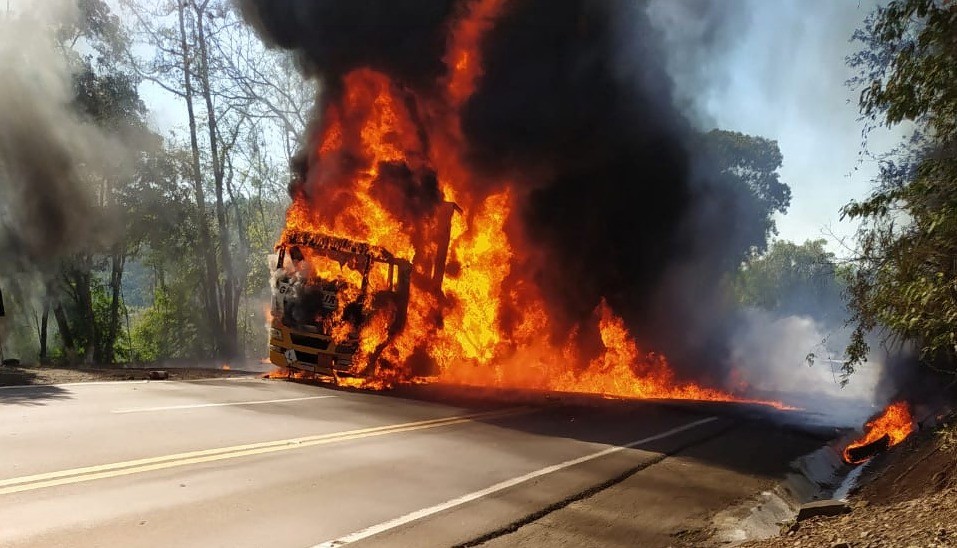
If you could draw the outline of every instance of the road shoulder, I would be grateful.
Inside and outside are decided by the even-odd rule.
[[[833,517],[817,517],[791,525],[781,536],[745,544],[754,548],[772,548],[790,546],[929,546],[950,547],[957,545],[957,423],[937,431],[928,430],[921,432],[884,454],[874,458],[866,467],[861,484],[849,498],[851,513]]]
[[[814,448],[819,442],[799,435],[780,431],[772,427],[743,423],[723,434],[690,447],[636,472],[614,485],[546,515],[513,531],[482,543],[485,548],[516,546],[601,547],[610,546],[696,546],[709,536],[712,515],[727,507],[747,499],[779,482],[787,472],[786,463]]]
[[[187,368],[183,367],[171,368],[75,368],[11,366],[2,366],[0,370],[0,387],[46,386],[98,382],[115,382],[148,380],[150,371],[163,370],[169,374],[169,380],[191,380],[244,377],[254,376],[259,373],[219,368]]]

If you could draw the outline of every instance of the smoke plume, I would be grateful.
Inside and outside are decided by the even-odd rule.
[[[833,223],[841,206],[866,194],[879,166],[861,148],[877,156],[904,141],[912,129],[905,126],[870,131],[864,144],[857,103],[860,91],[846,86],[855,71],[841,61],[863,45],[849,39],[871,11],[884,2],[877,0],[850,2],[804,0],[712,2],[705,0],[651,0],[648,12],[655,27],[661,29],[666,46],[668,71],[674,81],[678,102],[699,128],[721,127],[779,139],[786,161],[781,175],[794,186],[794,200],[787,219],[781,221],[782,232],[822,233],[834,242],[846,238],[849,246],[857,225],[850,222]],[[809,351],[820,353],[823,339],[833,359],[840,362],[846,349],[848,312],[837,297],[831,306],[781,310],[771,318],[749,311],[736,326],[733,347],[738,367],[742,348],[749,348],[746,367],[766,386],[815,386],[828,395],[883,402],[904,396],[925,397],[930,392],[919,377],[912,349],[884,348],[879,332],[872,335],[869,362],[858,366],[847,387],[837,390],[829,362],[818,360],[812,368],[795,368]],[[814,301],[781,287],[781,299],[806,304]],[[835,246],[838,254],[847,253],[843,246]]]
[[[75,2],[49,0],[31,4],[30,9],[0,17],[0,66],[4,66],[4,76],[0,81],[0,257],[9,265],[19,263],[22,267],[51,265],[56,259],[107,238],[110,221],[94,211],[90,180],[120,167],[116,160],[125,156],[120,142],[79,117],[72,104],[74,95],[71,67],[55,40],[55,29],[74,20],[78,15]]]
[[[729,356],[729,334],[723,324],[731,312],[719,288],[722,277],[737,265],[746,250],[764,238],[763,214],[749,194],[729,184],[694,144],[699,136],[677,106],[660,36],[647,17],[645,3],[621,0],[516,0],[509,3],[482,41],[483,71],[475,92],[462,107],[462,130],[467,162],[489,195],[507,185],[519,197],[520,211],[514,212],[510,230],[527,241],[525,256],[513,258],[511,279],[534,282],[543,291],[557,340],[591,317],[602,300],[623,317],[643,347],[665,354],[680,373],[711,382],[721,378]],[[266,42],[297,52],[308,73],[321,79],[326,101],[341,90],[345,73],[365,66],[383,72],[401,85],[427,96],[443,70],[443,55],[452,19],[469,5],[465,2],[342,2],[334,0],[236,0],[244,14]]]

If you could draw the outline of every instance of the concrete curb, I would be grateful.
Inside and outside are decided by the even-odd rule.
[[[717,514],[713,520],[715,531],[714,540],[718,543],[735,545],[746,541],[769,538],[780,535],[784,526],[794,521],[801,506],[806,503],[830,499],[842,486],[842,482],[854,468],[845,463],[840,450],[851,440],[849,433],[792,462],[790,471],[784,480],[773,488],[742,504],[730,508]]]

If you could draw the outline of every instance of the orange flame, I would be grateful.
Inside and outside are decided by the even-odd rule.
[[[477,82],[483,74],[482,60],[480,54],[483,37],[492,27],[505,8],[507,0],[476,0],[466,6],[467,15],[459,20],[451,32],[445,63],[451,69],[447,79],[447,89],[451,104],[456,107],[462,105],[474,93]]]
[[[398,333],[389,333],[393,310],[376,310],[362,327],[354,369],[364,371],[368,365],[376,366],[372,378],[344,380],[344,384],[365,388],[384,388],[398,382],[415,381],[409,361],[428,362],[432,379],[459,384],[594,393],[624,397],[738,401],[733,394],[678,380],[664,356],[643,350],[607,302],[597,303],[594,317],[561,334],[549,316],[545,300],[533,278],[537,253],[527,242],[517,215],[523,196],[508,181],[487,181],[467,167],[459,110],[475,92],[483,74],[481,51],[483,38],[507,7],[507,0],[475,0],[465,4],[462,18],[452,24],[445,61],[448,70],[431,91],[411,90],[382,73],[362,67],[343,77],[342,91],[326,103],[322,124],[311,140],[309,170],[287,213],[286,231],[318,232],[383,247],[413,265],[413,280],[428,278],[421,256],[436,253],[428,242],[436,229],[427,216],[408,210],[407,193],[384,180],[397,163],[413,173],[429,172],[436,177],[441,200],[457,203],[465,213],[453,218],[448,267],[439,292],[425,290],[413,281],[405,328]],[[346,268],[315,272],[326,279],[349,275]],[[387,279],[373,272],[370,282],[374,287]],[[370,361],[375,354],[384,367]],[[776,402],[757,402],[783,407]]]
[[[876,442],[885,436],[889,438],[889,446],[898,445],[917,429],[908,402],[900,401],[890,405],[877,417],[867,422],[865,426],[865,434],[860,438],[847,446],[844,451],[844,459],[850,463],[862,462],[867,459],[855,461],[851,458],[850,450]]]
[[[264,375],[265,378],[272,379],[309,379],[309,374],[304,371],[282,368],[275,368],[274,370]]]

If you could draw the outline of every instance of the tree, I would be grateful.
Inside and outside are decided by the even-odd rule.
[[[737,301],[744,305],[784,314],[809,315],[832,325],[845,321],[842,291],[844,286],[840,270],[835,261],[835,255],[825,249],[826,240],[811,240],[799,245],[793,242],[780,240],[772,243],[766,253],[756,256],[744,265],[739,273],[734,277],[732,285]]]
[[[241,106],[248,128],[246,132],[248,138],[240,141],[244,155],[258,157],[266,150],[279,150],[282,154],[280,166],[287,168],[299,150],[316,100],[318,89],[315,79],[304,78],[297,67],[292,54],[267,49],[260,38],[250,31],[249,25],[234,11],[224,12],[214,45],[221,65],[220,70],[228,87],[221,92],[234,105]],[[284,194],[288,177],[277,177],[272,183]]]
[[[306,124],[306,112],[314,99],[313,88],[294,76],[290,59],[267,51],[241,20],[232,3],[226,0],[191,0],[155,3],[136,0],[124,0],[124,5],[137,23],[137,37],[155,53],[151,59],[132,59],[142,77],[158,85],[181,101],[188,128],[184,140],[189,153],[188,174],[194,193],[194,225],[199,236],[195,259],[203,266],[200,284],[206,328],[213,342],[213,355],[229,359],[240,353],[240,318],[247,318],[249,272],[258,266],[278,235],[273,233],[267,246],[250,239],[252,225],[266,217],[250,218],[266,209],[263,204],[281,202],[288,174],[274,168],[276,164],[287,166]],[[273,177],[267,183],[261,175],[266,171]],[[249,202],[253,193],[258,193],[258,201]],[[251,203],[259,203],[259,208],[247,207]]]
[[[759,225],[749,232],[757,239],[751,243],[759,252],[767,246],[767,237],[776,234],[776,229],[773,214],[786,212],[791,202],[791,188],[781,181],[778,172],[783,162],[783,156],[776,141],[737,132],[714,129],[702,136],[702,147],[721,175],[725,177],[728,185],[735,189],[750,202],[748,209],[757,215],[755,222]]]
[[[209,0],[200,2],[190,0],[149,4],[128,0],[123,3],[137,22],[137,35],[155,54],[148,62],[130,57],[141,76],[158,85],[181,101],[188,125],[189,174],[194,194],[194,213],[198,244],[195,248],[197,261],[203,265],[203,276],[200,281],[201,305],[205,315],[205,323],[213,342],[214,353],[231,357],[235,352],[235,308],[233,304],[236,293],[223,190],[224,181],[222,137],[219,126],[219,114],[213,95],[209,48],[207,41],[209,18],[220,2],[211,6]],[[217,243],[211,230],[207,186],[211,181],[214,192],[216,223],[219,229]]]
[[[74,333],[85,333],[88,350],[84,353],[87,361],[108,364],[115,362],[115,347],[121,332],[122,285],[125,266],[132,250],[127,236],[131,227],[140,221],[131,217],[119,198],[123,188],[140,176],[137,165],[133,170],[117,169],[112,173],[124,173],[120,179],[110,174],[102,178],[98,205],[117,219],[121,229],[118,236],[106,250],[92,249],[74,262],[75,268],[66,269],[67,282],[74,290],[75,304],[81,311],[79,329],[73,329]],[[144,121],[145,107],[139,97],[136,80],[129,74],[117,70],[116,65],[107,66],[102,74],[98,74],[91,64],[87,63],[86,68],[74,77],[75,103],[80,114],[91,122],[122,138],[130,145],[129,152],[132,157],[116,158],[117,163],[132,162],[137,163],[137,158],[160,146],[159,139],[146,126]],[[107,255],[105,268],[109,279],[103,285],[90,270],[101,251]],[[103,292],[105,318],[101,318],[95,309],[97,301],[94,297],[99,291]]]
[[[144,122],[146,110],[138,94],[138,82],[123,63],[123,53],[129,45],[122,23],[104,0],[77,0],[77,17],[61,20],[50,30],[56,38],[59,50],[72,71],[72,115],[83,125],[99,128],[100,134],[117,140],[117,146],[100,143],[111,152],[99,152],[94,168],[86,169],[83,178],[92,192],[91,205],[97,209],[96,216],[102,219],[100,230],[112,236],[89,242],[60,261],[59,276],[46,282],[48,296],[43,299],[42,314],[37,323],[41,362],[46,360],[48,313],[52,309],[68,361],[78,358],[85,364],[114,362],[116,344],[121,335],[122,292],[123,274],[129,251],[124,228],[125,216],[117,198],[121,190],[135,175],[135,159],[158,141]]]
[[[123,19],[112,12],[110,0],[71,0],[62,12],[53,8],[36,22],[46,58],[63,62],[36,64],[56,67],[48,72],[72,87],[44,100],[42,112],[52,111],[49,133],[79,147],[64,146],[61,156],[37,154],[38,163],[71,167],[70,178],[44,177],[77,192],[45,200],[73,211],[71,196],[83,198],[84,218],[94,219],[62,248],[34,244],[25,254],[16,230],[11,241],[0,243],[44,275],[14,293],[13,304],[25,311],[14,335],[39,347],[42,361],[50,354],[70,362],[109,364],[123,359],[233,357],[252,340],[261,355],[263,321],[251,317],[262,312],[262,288],[266,288],[265,255],[270,252],[282,227],[290,156],[297,150],[316,91],[297,76],[291,56],[267,51],[227,0],[193,0],[153,2],[125,0],[121,3],[137,26],[128,34]],[[164,140],[145,123],[147,110],[138,93],[144,80],[158,85],[180,100],[184,130],[177,128]],[[0,199],[1,228],[23,226],[11,212],[13,201]],[[21,145],[1,152],[16,159],[25,156],[22,151],[46,148]],[[61,241],[59,226],[47,222],[52,241]],[[58,119],[68,123],[70,131],[59,131]],[[90,142],[70,137],[94,135]],[[23,124],[28,136],[36,125]],[[16,15],[3,22],[17,23]]]
[[[957,367],[957,2],[939,0],[894,0],[874,11],[854,37],[863,47],[847,60],[859,73],[851,83],[861,90],[859,104],[863,116],[873,125],[893,126],[909,121],[915,128],[914,135],[897,150],[883,159],[875,190],[867,200],[849,203],[843,210],[843,216],[863,221],[858,237],[858,254],[849,292],[855,330],[849,349],[845,373],[852,373],[855,365],[864,362],[869,348],[864,337],[873,330],[883,330],[886,339],[917,345],[923,363],[953,373]]]

